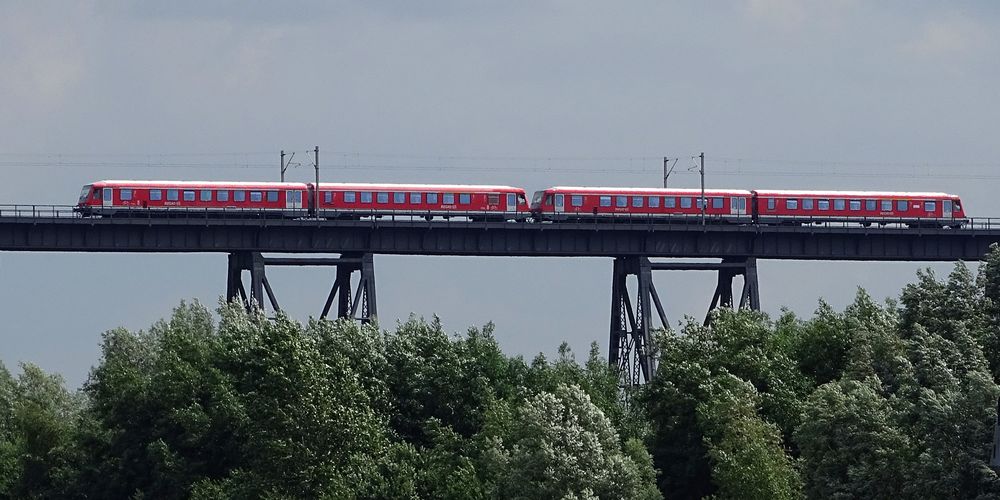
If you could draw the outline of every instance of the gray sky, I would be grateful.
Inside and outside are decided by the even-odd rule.
[[[0,1],[0,202],[73,204],[83,183],[106,178],[215,179],[277,179],[278,149],[301,151],[320,145],[325,180],[364,181],[506,183],[533,190],[556,184],[657,186],[662,155],[682,156],[673,185],[694,187],[690,156],[706,151],[709,187],[940,190],[961,194],[973,216],[1000,215],[994,187],[1000,179],[1000,64],[1000,4],[991,2],[733,0],[716,2],[460,1],[420,2],[154,2],[110,1]],[[114,327],[145,328],[186,297],[214,304],[225,288],[225,255],[9,254],[0,255],[0,359],[10,367],[31,360],[79,385],[99,356],[100,333]],[[375,260],[383,325],[407,316],[439,314],[452,332],[493,319],[500,344],[510,353],[553,352],[563,338],[583,354],[591,340],[607,347],[611,264],[607,259],[418,258],[378,256]],[[878,297],[895,296],[921,264],[766,262],[760,263],[763,308],[774,314],[783,306],[809,315],[821,296],[841,308],[861,284]],[[328,269],[277,269],[269,275],[282,305],[301,320],[320,311],[333,275]],[[664,273],[654,277],[672,320],[704,314],[715,279],[707,273]],[[308,180],[312,173],[305,165],[291,172],[291,180]]]

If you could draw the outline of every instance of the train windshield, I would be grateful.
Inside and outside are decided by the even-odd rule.
[[[85,185],[82,189],[82,190],[79,201],[84,203],[87,199],[89,195],[92,188],[92,185]]]
[[[535,207],[540,206],[542,199],[544,195],[544,191],[536,191],[533,196],[532,202],[532,206]]]

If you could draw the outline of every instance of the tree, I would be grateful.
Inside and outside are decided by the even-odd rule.
[[[612,424],[579,387],[560,385],[553,393],[541,392],[528,399],[518,413],[510,432],[500,444],[503,448],[498,453],[504,473],[500,481],[498,492],[506,498],[660,498],[659,494],[651,482],[655,474],[647,454],[639,453],[633,441],[624,452]]]

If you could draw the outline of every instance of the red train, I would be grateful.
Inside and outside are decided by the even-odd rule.
[[[202,210],[235,216],[264,215],[291,217],[317,216],[329,218],[351,218],[399,214],[418,215],[426,218],[459,216],[485,220],[524,220],[531,216],[524,189],[506,186],[319,183],[318,194],[314,183],[159,181],[105,180],[84,186],[76,210],[85,215],[169,215],[183,211]]]
[[[667,189],[600,187],[554,187],[536,192],[529,207],[524,189],[506,186],[406,184],[320,183],[317,189],[314,183],[157,181],[100,181],[84,186],[76,210],[85,215],[115,215],[168,216],[181,211],[201,210],[235,216],[255,216],[347,218],[376,217],[396,214],[434,218],[466,217],[474,220],[533,221],[579,220],[598,221],[619,218],[668,220],[672,222],[701,221],[702,191],[693,189]],[[706,219],[713,223],[797,224],[835,222],[855,222],[863,225],[901,223],[913,226],[961,227],[967,220],[960,197],[952,194],[856,191],[707,190],[704,195]]]

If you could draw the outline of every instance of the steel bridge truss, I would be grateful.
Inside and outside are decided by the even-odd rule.
[[[265,296],[274,314],[281,311],[274,292],[267,278],[266,269],[270,266],[319,266],[336,267],[335,279],[319,318],[327,318],[335,301],[337,305],[337,318],[350,318],[367,324],[377,318],[377,306],[373,257],[372,253],[356,254],[344,254],[336,258],[265,257],[259,252],[242,251],[229,253],[228,262],[227,301],[238,300],[249,310],[255,307],[264,310],[265,306]],[[249,272],[250,281],[249,294],[244,285],[244,272]],[[359,276],[355,293],[352,295],[352,278],[356,272]]]
[[[694,270],[713,271],[718,272],[718,281],[704,324],[709,327],[715,309],[722,307],[733,308],[735,304],[733,290],[734,281],[737,276],[743,276],[743,284],[738,308],[760,311],[757,265],[755,258],[728,258],[719,263],[652,262],[646,257],[616,257],[613,266],[610,334],[609,349],[609,363],[620,373],[620,386],[628,387],[651,381],[656,369],[656,357],[652,343],[652,316],[654,308],[662,329],[670,325],[652,279],[652,272],[656,270],[690,271]],[[629,277],[634,277],[636,282],[634,298],[629,289]]]

